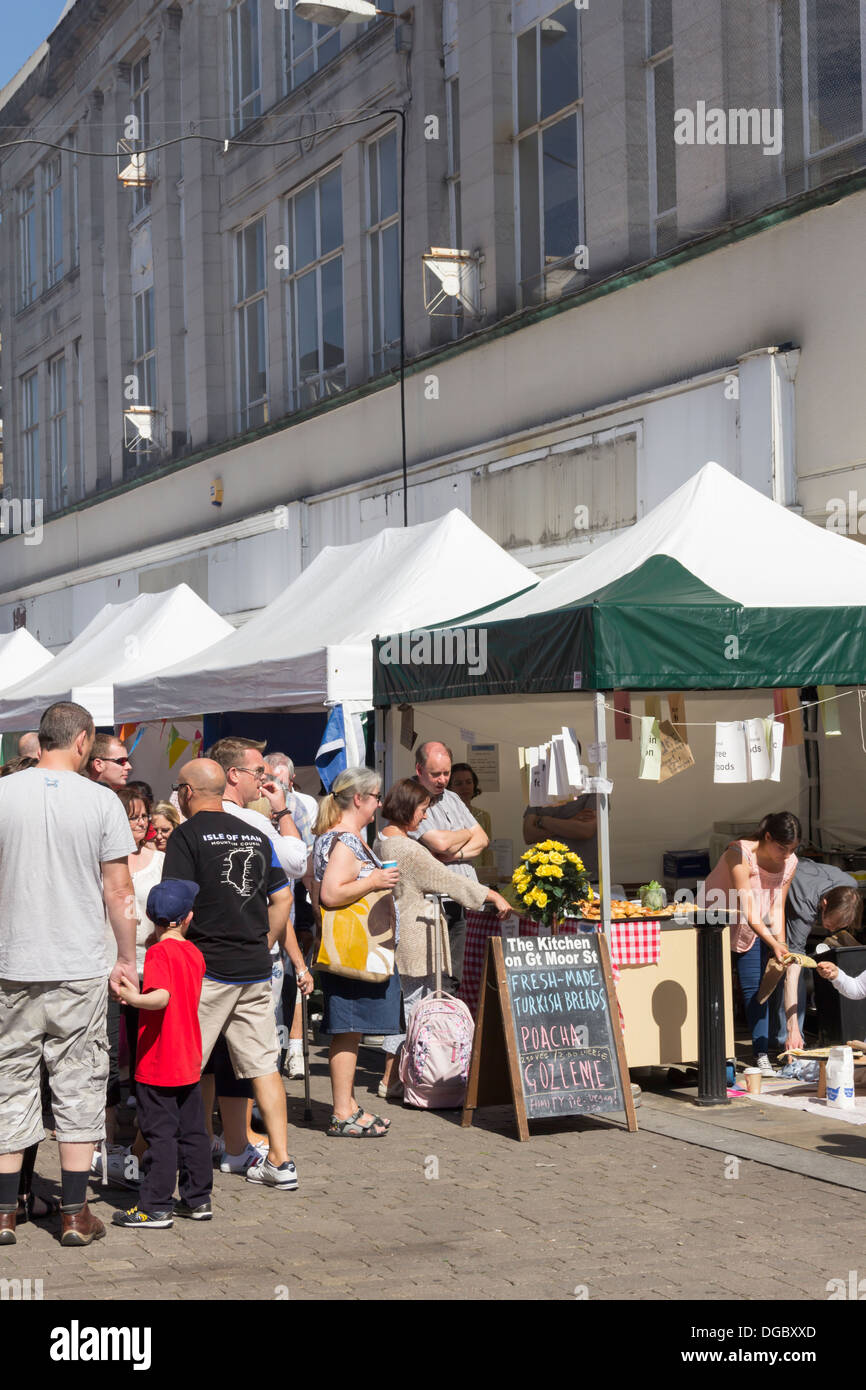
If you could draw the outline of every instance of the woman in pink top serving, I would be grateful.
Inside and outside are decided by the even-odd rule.
[[[758,1004],[757,995],[767,961],[772,957],[781,962],[787,951],[785,939],[785,904],[789,884],[797,868],[796,850],[801,839],[801,825],[795,814],[784,812],[766,815],[758,828],[758,839],[733,841],[704,883],[708,904],[712,890],[722,890],[730,907],[739,912],[739,919],[731,929],[731,944],[736,956],[737,971],[745,1003],[747,1021],[751,1031],[757,1065],[765,1076],[775,1074],[769,1058],[771,1000]],[[802,1047],[795,1001],[789,1011],[786,999],[787,1047]]]

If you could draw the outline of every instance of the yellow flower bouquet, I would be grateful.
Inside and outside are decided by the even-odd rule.
[[[516,903],[522,914],[550,928],[566,917],[580,915],[579,901],[592,897],[588,879],[582,859],[561,842],[547,840],[525,851],[512,877],[512,886]]]

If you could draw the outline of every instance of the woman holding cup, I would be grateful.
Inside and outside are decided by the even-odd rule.
[[[329,909],[347,908],[372,891],[395,890],[399,876],[396,867],[387,867],[367,848],[361,833],[374,818],[380,802],[381,778],[371,769],[357,766],[341,772],[319,807],[313,856],[314,904]],[[364,1111],[355,1099],[354,1087],[358,1050],[362,1034],[391,1034],[399,1030],[401,992],[399,975],[396,970],[385,983],[374,983],[322,971],[321,978],[325,1006],[320,1032],[331,1036],[329,1063],[333,1096],[333,1112],[327,1134],[333,1137],[385,1137],[391,1122]]]

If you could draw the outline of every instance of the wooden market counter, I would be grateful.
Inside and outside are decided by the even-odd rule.
[[[692,1065],[698,1061],[698,933],[702,928],[662,919],[658,924],[658,951],[652,950],[652,934],[643,935],[637,923],[614,923],[614,929],[622,928],[611,941],[613,972],[624,1028],[624,1038],[628,1067]],[[467,915],[466,949],[460,994],[475,1016],[488,941],[491,935],[539,934],[538,925],[515,917],[501,924],[493,914],[469,911]],[[734,1057],[733,1003],[730,952],[730,928],[721,929],[724,983],[725,1056]],[[563,925],[566,932],[580,930],[576,922]]]
[[[698,991],[697,950],[699,927],[662,921],[659,958],[656,964],[620,965],[617,992],[625,1024],[624,1037],[628,1067],[636,1067],[696,1063],[698,1056]],[[734,1057],[733,1000],[729,927],[723,930],[724,1007],[726,1056]]]

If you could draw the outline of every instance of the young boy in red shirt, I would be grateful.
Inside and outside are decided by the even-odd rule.
[[[143,1161],[138,1204],[127,1211],[113,1214],[113,1224],[126,1227],[164,1228],[173,1226],[173,1214],[198,1220],[211,1220],[212,1161],[210,1140],[207,1136],[200,1085],[202,1054],[198,1009],[205,964],[201,951],[185,939],[199,885],[179,879],[166,879],[152,888],[147,899],[147,915],[156,925],[157,942],[146,951],[142,992],[124,983],[119,988],[124,1001],[140,1010],[136,1080],[138,1126],[148,1145]],[[173,1196],[177,1178],[181,1201],[175,1206]]]

